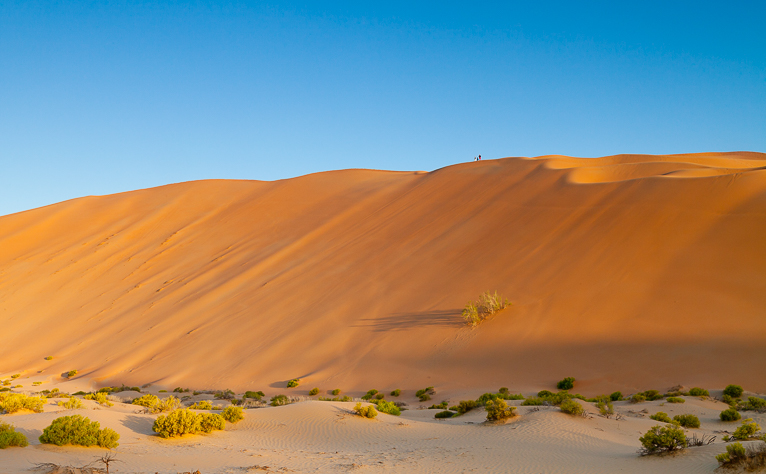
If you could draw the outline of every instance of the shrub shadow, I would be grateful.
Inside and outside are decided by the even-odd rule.
[[[154,433],[152,430],[154,419],[152,418],[133,415],[128,415],[122,422],[123,426],[138,434],[153,435]]]
[[[417,312],[412,312],[396,313],[382,318],[368,319],[360,319],[361,324],[355,327],[370,327],[376,332],[383,332],[408,329],[420,327],[443,327],[460,328],[466,325],[461,317],[462,309],[450,309],[448,310],[436,310]]]

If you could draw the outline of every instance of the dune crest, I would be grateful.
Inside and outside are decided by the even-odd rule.
[[[209,388],[283,387],[286,380],[300,376],[308,384],[359,390],[439,385],[445,387],[546,387],[563,376],[577,376],[584,392],[680,384],[719,387],[740,380],[754,390],[766,390],[766,373],[730,361],[738,357],[766,358],[766,244],[766,155],[757,153],[706,153],[668,156],[624,155],[592,159],[553,156],[530,159],[510,158],[449,166],[429,173],[343,170],[272,182],[221,180],[189,182],[107,196],[85,197],[0,218],[0,321],[5,335],[0,350],[0,373],[43,371],[53,379],[74,368],[83,378],[132,384],[154,383]],[[473,330],[461,324],[460,309],[484,290],[499,290],[514,305]]]

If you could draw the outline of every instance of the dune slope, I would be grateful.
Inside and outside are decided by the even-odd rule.
[[[108,196],[82,198],[0,218],[0,374],[42,372],[53,379],[73,368],[85,379],[108,383],[181,385],[205,388],[283,387],[286,379],[301,377],[306,388],[317,385],[357,390],[436,385],[447,388],[488,387],[548,388],[561,377],[576,376],[582,391],[645,389],[677,384],[721,387],[729,383],[747,384],[751,390],[766,390],[766,374],[741,361],[766,359],[766,155],[755,153],[714,153],[664,156],[621,155],[594,159],[561,157],[513,158],[455,165],[429,173],[356,170],[328,172],[273,182],[211,180],[178,184]],[[499,290],[514,305],[473,330],[462,325],[460,312],[465,303],[486,290]]]

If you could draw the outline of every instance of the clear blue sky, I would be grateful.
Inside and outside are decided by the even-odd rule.
[[[481,155],[485,158],[555,154],[592,157],[620,153],[667,153],[745,150],[766,152],[766,2],[497,2],[381,2],[379,7],[358,2],[104,2],[100,1],[0,1],[0,215],[89,194],[106,194],[182,181],[210,178],[280,179],[323,170],[347,168],[431,170]]]

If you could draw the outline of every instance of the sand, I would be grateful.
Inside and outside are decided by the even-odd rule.
[[[766,356],[766,154],[739,152],[657,156],[621,155],[592,159],[557,156],[488,160],[451,166],[428,173],[363,170],[334,171],[274,182],[219,180],[189,182],[107,196],[85,197],[0,218],[0,379],[19,372],[23,391],[35,380],[70,392],[121,383],[166,388],[264,390],[269,396],[283,391],[287,380],[298,377],[303,382],[290,393],[305,396],[310,388],[339,388],[356,397],[371,388],[411,392],[429,385],[452,398],[506,387],[531,394],[569,375],[578,379],[577,391],[590,396],[619,389],[626,393],[681,384],[718,389],[735,382],[754,392],[766,392],[766,371],[758,369]],[[569,420],[556,413],[538,413],[485,435],[496,428],[416,419],[400,430],[399,420],[363,425],[361,420],[334,422],[347,407],[329,403],[310,403],[278,409],[257,410],[239,429],[206,438],[196,451],[197,441],[178,444],[205,468],[212,469],[206,452],[220,436],[222,450],[271,446],[268,463],[292,469],[337,470],[340,463],[373,465],[374,451],[406,448],[433,430],[434,443],[417,445],[428,453],[408,462],[387,451],[384,470],[403,471],[395,463],[416,462],[413,473],[446,468],[438,453],[451,460],[469,443],[461,469],[494,470],[503,463],[520,462],[530,472],[572,470],[582,456],[642,472],[649,460],[634,458],[642,422],[624,438],[595,434],[598,420]],[[503,293],[514,305],[473,329],[464,325],[459,314],[467,301],[488,290]],[[147,435],[146,426],[115,409],[92,411],[98,416],[112,416],[125,437]],[[281,411],[293,428],[281,430],[274,420],[268,440],[260,436],[256,420]],[[335,436],[360,438],[345,449],[345,459],[316,453],[330,450]],[[707,472],[715,465],[707,447],[697,463],[684,464],[684,470]],[[176,472],[160,449],[145,471]],[[539,443],[553,435],[559,461],[545,464],[552,451]],[[558,438],[545,426],[566,421]],[[154,439],[136,444],[150,453],[157,445]],[[45,424],[40,415],[29,415],[34,430]],[[29,448],[23,453],[57,453],[47,448]],[[60,374],[75,368],[79,373],[69,381]],[[487,442],[492,456],[477,452]],[[523,446],[522,460],[510,447]]]

